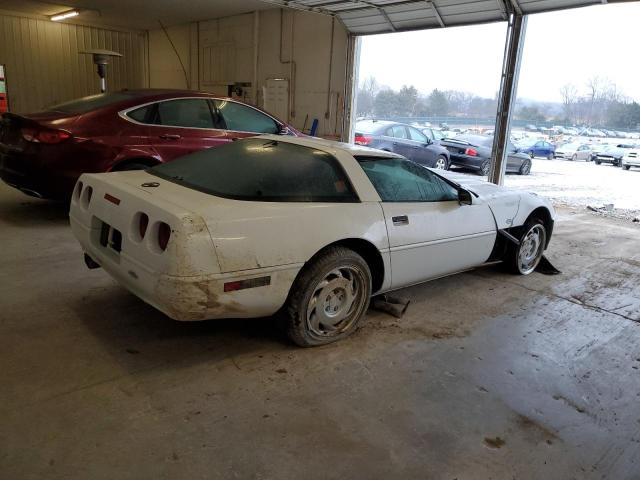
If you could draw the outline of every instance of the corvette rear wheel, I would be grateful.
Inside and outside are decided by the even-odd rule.
[[[539,264],[545,249],[547,242],[547,231],[542,220],[535,218],[531,218],[525,223],[519,245],[510,244],[507,252],[507,256],[505,260],[509,269],[514,273],[522,275],[527,275],[533,272]]]
[[[352,333],[368,309],[372,285],[370,269],[362,257],[352,250],[342,247],[333,247],[328,249],[312,263],[306,265],[294,283],[284,312],[288,337],[296,344],[304,347],[324,345],[343,339]]]

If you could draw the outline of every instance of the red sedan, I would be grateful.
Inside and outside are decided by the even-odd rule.
[[[82,174],[124,170],[143,169],[200,150],[225,144],[236,139],[266,133],[299,136],[299,132],[262,110],[235,100],[197,92],[169,90],[125,90],[117,92],[89,96],[51,107],[48,111],[22,116],[10,113],[4,113],[0,126],[0,179],[27,194],[41,198],[66,199],[70,196],[77,178]]]

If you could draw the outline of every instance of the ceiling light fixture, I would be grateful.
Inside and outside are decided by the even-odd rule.
[[[50,18],[51,21],[59,21],[74,17],[79,15],[81,13],[77,10],[70,10],[58,14],[52,15]]]

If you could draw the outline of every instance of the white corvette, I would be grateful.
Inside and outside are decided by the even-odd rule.
[[[351,333],[368,308],[370,296],[477,267],[489,262],[505,261],[514,272],[527,275],[536,268],[551,237],[555,213],[548,201],[531,193],[510,190],[473,178],[426,169],[392,153],[316,139],[273,136],[261,136],[237,141],[215,149],[205,150],[147,170],[82,175],[75,188],[70,211],[71,228],[83,247],[88,267],[102,267],[130,291],[176,320],[269,316],[279,311],[285,318],[290,339],[302,346],[318,345],[337,340]]]

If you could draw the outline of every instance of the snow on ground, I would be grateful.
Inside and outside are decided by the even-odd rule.
[[[597,165],[591,162],[576,162],[558,159],[550,160],[534,158],[531,174],[527,176],[522,176],[515,174],[507,174],[505,181],[505,186],[532,191],[551,199],[556,204],[577,207],[601,207],[606,204],[613,204],[616,213],[625,217],[632,217],[640,215],[640,169],[636,168],[627,171],[619,167],[615,167],[607,164]]]

